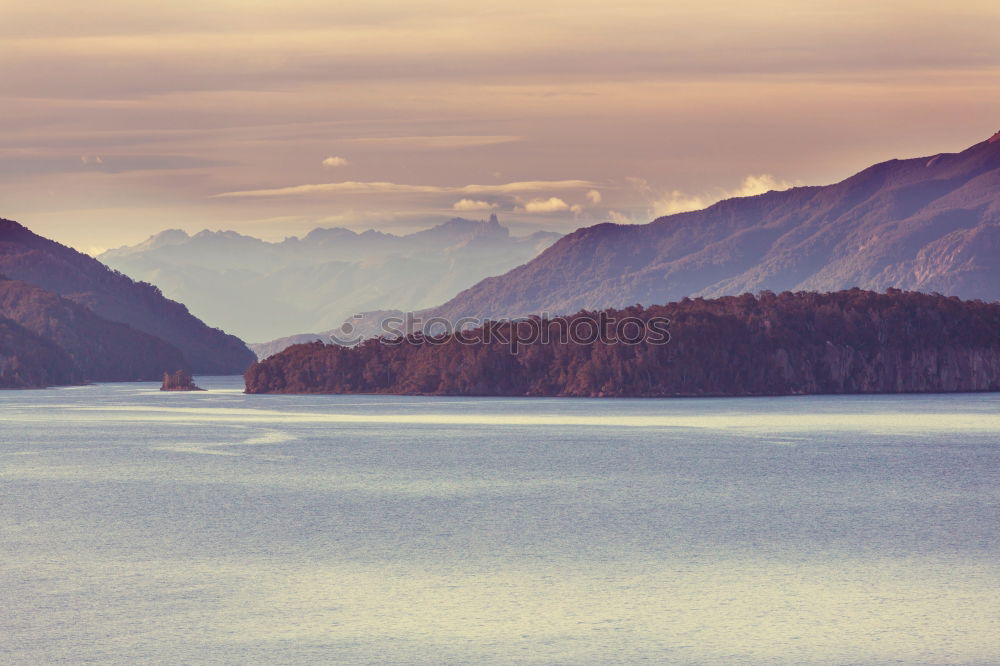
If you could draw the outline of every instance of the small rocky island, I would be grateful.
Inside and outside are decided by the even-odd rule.
[[[163,378],[163,382],[160,389],[162,391],[201,391],[205,390],[195,385],[191,374],[185,370],[178,370],[173,373],[164,372]]]

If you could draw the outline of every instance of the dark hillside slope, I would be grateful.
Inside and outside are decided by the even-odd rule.
[[[47,340],[7,318],[0,316],[0,389],[42,388],[47,386],[77,384],[82,382],[83,375],[68,354],[51,341]]]
[[[82,253],[37,235],[16,222],[0,219],[0,272],[9,278],[30,283],[69,299],[91,310],[102,318],[122,323],[162,339],[182,351],[192,372],[203,374],[241,374],[254,359],[254,355],[242,341],[217,329],[211,328],[189,313],[185,306],[164,297],[156,287],[142,282],[136,282]]]
[[[69,355],[87,381],[148,381],[159,380],[164,372],[184,368],[188,365],[180,351],[157,337],[136,330],[124,324],[103,319],[81,305],[33,285],[20,281],[0,278],[0,315],[16,322],[21,326],[54,343]]]

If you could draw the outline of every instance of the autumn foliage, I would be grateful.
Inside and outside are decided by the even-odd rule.
[[[685,300],[667,305],[606,311],[612,321],[626,317],[670,319],[669,344],[563,343],[556,341],[522,344],[515,355],[501,340],[483,342],[483,335],[428,337],[413,335],[403,344],[389,345],[373,339],[351,348],[315,343],[294,346],[250,367],[246,374],[247,393],[367,393],[529,396],[687,396],[1000,390],[1000,304],[894,290],[881,294],[856,289],[826,294],[803,292]],[[488,322],[500,332],[530,323]],[[564,319],[596,318],[594,312],[582,312]]]

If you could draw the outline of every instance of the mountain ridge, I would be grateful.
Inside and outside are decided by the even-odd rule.
[[[205,230],[191,236],[170,229],[133,247],[117,248],[98,256],[102,261],[135,278],[154,283],[195,312],[218,322],[249,340],[267,340],[299,333],[334,329],[357,312],[403,308],[414,309],[438,305],[484,277],[500,273],[528,261],[561,235],[551,232],[540,232],[523,237],[515,236],[492,214],[488,220],[473,220],[457,217],[427,229],[401,236],[370,230],[359,233],[340,227],[314,229],[306,235],[272,243],[234,232]]]
[[[106,266],[94,258],[32,232],[26,227],[12,220],[0,219],[0,274],[34,285],[81,305],[103,319],[128,325],[134,329],[158,338],[180,350],[193,372],[201,374],[239,374],[254,360],[254,355],[241,340],[220,330],[208,326],[191,314],[183,304],[165,298],[160,290],[151,284],[136,281]]]
[[[149,381],[159,379],[164,371],[186,368],[188,364],[179,349],[152,335],[134,329],[125,324],[104,319],[77,303],[29,283],[0,277],[0,314],[39,336],[52,342],[69,355],[84,380],[95,381]]]
[[[580,310],[669,301],[691,296],[713,297],[758,291],[834,291],[855,287],[880,291],[887,288],[939,291],[968,298],[1000,300],[1000,252],[992,251],[1000,247],[1000,143],[994,137],[960,152],[881,162],[832,185],[799,187],[721,201],[705,209],[662,217],[643,225],[598,224],[566,235],[528,263],[499,276],[487,278],[439,306],[422,311],[424,316],[463,317],[516,317],[536,313],[565,314]]]

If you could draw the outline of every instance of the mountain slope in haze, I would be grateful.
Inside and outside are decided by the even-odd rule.
[[[55,242],[37,235],[16,222],[0,219],[0,274],[38,286],[84,306],[103,319],[121,323],[161,339],[180,350],[192,372],[203,374],[239,374],[255,359],[252,353],[238,338],[208,326],[191,314],[184,305],[168,299],[154,286],[132,280],[88,256]]]
[[[156,284],[164,293],[185,303],[195,313],[216,322],[247,340],[267,340],[305,332],[331,330],[358,312],[398,308],[410,310],[435,306],[489,275],[500,274],[535,257],[559,237],[558,233],[540,232],[524,237],[513,237],[494,215],[486,222],[456,218],[429,229],[402,236],[373,231],[358,233],[344,228],[316,229],[305,236],[272,243],[229,231],[219,232],[203,231],[191,237],[181,230],[165,231],[136,246],[113,249],[99,256],[100,260],[130,276]]]
[[[764,290],[833,291],[855,287],[880,291],[890,287],[993,301],[1000,299],[1000,133],[959,153],[884,162],[871,167],[839,183],[821,187],[803,187],[722,201],[704,210],[665,216],[645,225],[604,224],[582,229],[563,237],[534,260],[503,275],[486,279],[424,315],[456,319],[463,316],[509,317],[546,312],[554,314],[642,303],[661,303],[689,296],[712,297]]]
[[[0,278],[0,315],[14,322],[56,345],[68,354],[84,379],[95,381],[150,381],[160,379],[164,372],[188,367],[183,354],[176,348],[156,337],[134,329],[124,324],[103,319],[81,305],[28,283]]]
[[[48,386],[78,384],[83,382],[83,375],[77,366],[66,352],[53,342],[42,337],[18,324],[12,320],[0,315],[0,389],[42,388]]]
[[[299,344],[305,344],[318,341],[326,343],[331,339],[331,335],[322,333],[316,334],[304,333],[284,337],[261,343],[249,343],[248,346],[255,354],[260,361],[280,352],[291,346]]]
[[[305,333],[279,338],[263,343],[249,343],[248,347],[257,355],[258,360],[262,360],[282,351],[290,346],[318,341],[327,344],[338,344],[344,346],[352,346],[364,340],[386,334],[387,330],[391,332],[403,330],[403,325],[397,322],[407,322],[407,313],[400,310],[379,310],[363,313],[358,313],[344,321],[339,327],[318,333]],[[388,328],[383,329],[384,323]]]

